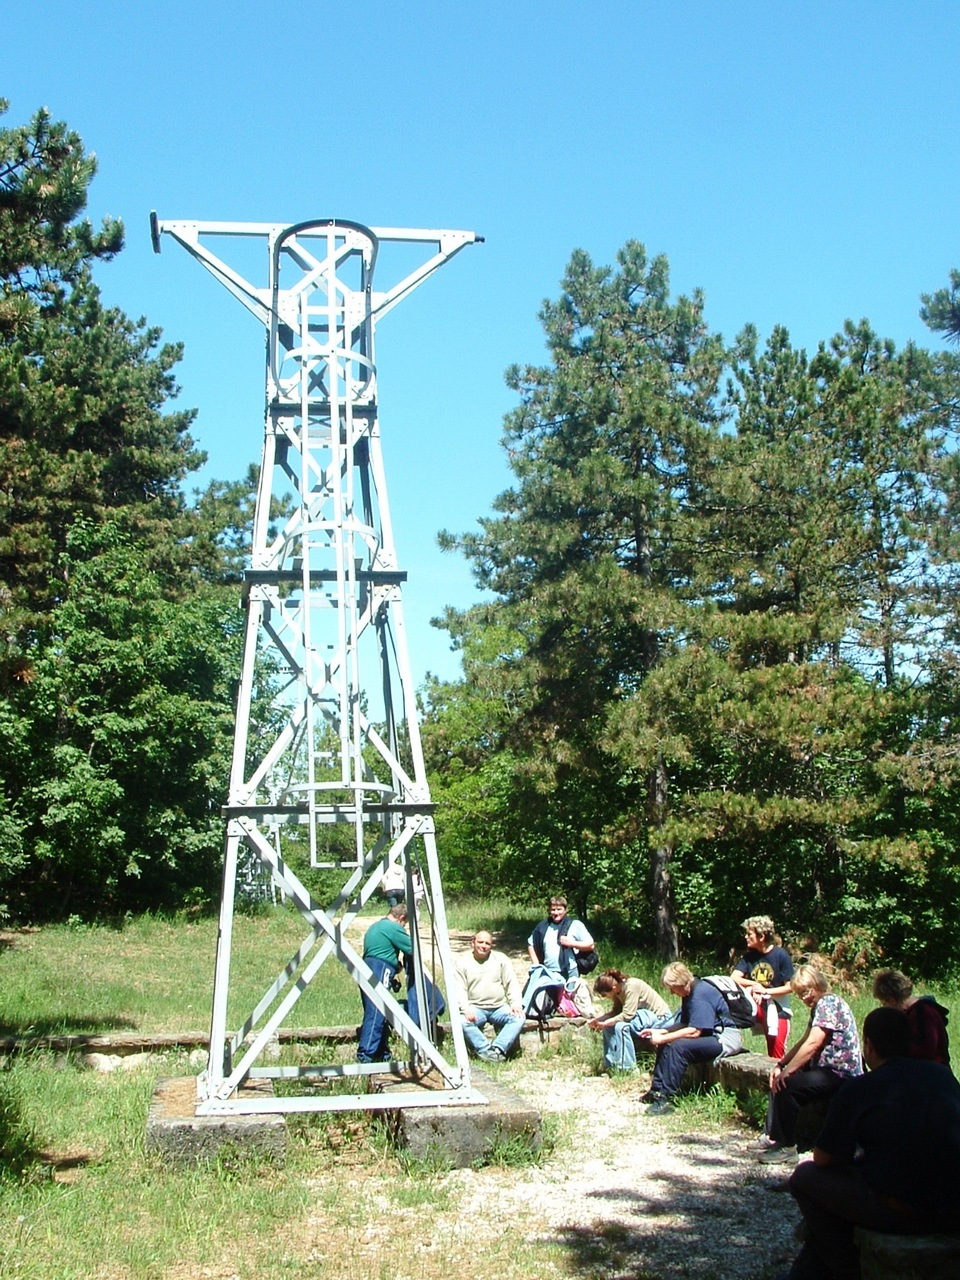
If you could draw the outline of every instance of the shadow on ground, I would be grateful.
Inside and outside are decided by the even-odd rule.
[[[0,1037],[33,1038],[75,1035],[103,1035],[118,1031],[135,1031],[139,1028],[137,1023],[129,1019],[100,1015],[96,1016],[79,1013],[59,1014],[56,1019],[37,1020],[27,1025],[0,1022]]]
[[[691,1136],[688,1140],[697,1144],[699,1167],[710,1174],[709,1179],[663,1171],[646,1176],[646,1192],[630,1187],[609,1187],[594,1193],[598,1218],[588,1226],[580,1224],[563,1227],[551,1235],[567,1252],[572,1275],[597,1280],[716,1280],[770,1280],[787,1265],[797,1249],[793,1233],[797,1216],[782,1172],[744,1170],[742,1141],[720,1136]]]

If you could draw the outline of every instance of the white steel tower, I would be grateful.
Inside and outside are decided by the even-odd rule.
[[[161,221],[151,216],[154,249],[166,233],[183,246],[262,322],[266,330],[266,414],[250,569],[244,574],[245,637],[226,819],[225,858],[208,1067],[198,1083],[198,1114],[383,1107],[392,1100],[374,1092],[335,1093],[331,1080],[382,1073],[384,1064],[268,1065],[264,1054],[299,999],[327,961],[339,962],[384,1015],[404,1047],[407,1074],[432,1078],[434,1088],[404,1094],[404,1106],[483,1101],[471,1088],[466,1051],[457,1016],[452,1017],[453,1062],[440,1050],[424,969],[451,991],[452,964],[401,604],[403,573],[397,564],[380,443],[374,339],[375,322],[462,248],[481,240],[473,232],[371,228],[340,219],[281,224]],[[236,891],[251,867],[268,875],[303,916],[307,935],[286,964],[266,979],[260,999],[231,1031],[227,1026]],[[405,874],[419,1017],[416,1021],[372,972],[345,933],[393,864]],[[267,250],[267,285],[252,285],[211,250],[211,242],[238,237],[259,239]],[[373,287],[378,248],[385,242],[433,248],[418,267],[383,292]],[[284,858],[291,841],[308,844],[311,866],[328,869],[339,887],[324,904],[315,900]],[[292,1087],[284,1097],[237,1096],[239,1087],[256,1078],[309,1081],[315,1088]],[[280,502],[285,512],[274,530],[270,513]]]

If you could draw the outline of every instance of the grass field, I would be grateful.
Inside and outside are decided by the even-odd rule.
[[[424,1213],[452,1213],[443,1179],[429,1169],[409,1167],[392,1152],[375,1117],[337,1114],[293,1118],[286,1168],[226,1158],[212,1168],[178,1171],[151,1157],[144,1150],[145,1117],[157,1075],[188,1075],[197,1069],[184,1054],[169,1054],[138,1070],[102,1074],[82,1069],[74,1057],[37,1052],[10,1057],[0,1063],[0,1276],[33,1280],[274,1280],[292,1273],[360,1280],[444,1280],[455,1271],[475,1270],[472,1241],[453,1235],[440,1251],[419,1248]],[[3,935],[0,957],[0,1034],[24,1036],[55,1033],[168,1032],[205,1029],[209,1020],[216,921],[139,918],[117,929],[68,925]],[[244,1014],[302,939],[304,928],[297,912],[277,909],[236,920],[232,999]],[[359,1020],[359,1000],[340,966],[329,965],[298,1007],[296,1025],[351,1024]],[[564,1275],[556,1244],[506,1239],[487,1242],[483,1262],[504,1280]],[[503,902],[451,905],[450,928],[470,931],[485,924],[497,930],[506,945],[522,947],[531,919]],[[358,1251],[355,1233],[370,1233],[371,1197],[403,1210],[378,1253],[375,1238]],[[604,947],[602,961],[657,982],[659,965],[651,958]],[[702,1102],[704,1121],[724,1118],[715,1097]],[[873,1004],[868,995],[851,1000],[860,1019]],[[937,991],[951,1005],[954,992]]]

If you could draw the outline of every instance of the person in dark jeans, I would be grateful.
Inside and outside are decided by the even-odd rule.
[[[811,966],[800,966],[791,981],[792,990],[810,1011],[810,1019],[803,1037],[780,1061],[770,1074],[770,1092],[763,1150],[758,1157],[761,1163],[794,1163],[798,1157],[796,1144],[797,1124],[801,1108],[812,1101],[830,1099],[846,1080],[862,1074],[862,1057],[854,1015],[844,1000],[829,991],[829,984],[824,974]]]
[[[739,1052],[742,1048],[742,1039],[729,1014],[725,999],[716,987],[698,978],[682,963],[674,962],[666,967],[662,976],[663,985],[682,1001],[677,1024],[667,1029],[649,1029],[641,1031],[640,1038],[655,1046],[657,1051],[651,1090],[640,1100],[649,1106],[648,1114],[659,1116],[673,1111],[672,1099],[679,1093],[686,1068],[690,1063],[707,1061]]]
[[[369,927],[364,938],[363,957],[375,980],[388,989],[402,963],[402,957],[412,955],[412,942],[405,926],[408,916],[406,907],[401,904],[392,907],[387,915]],[[383,1014],[362,989],[363,1020],[360,1028],[357,1061],[367,1063],[384,1061],[389,1058],[388,1045],[390,1028]]]

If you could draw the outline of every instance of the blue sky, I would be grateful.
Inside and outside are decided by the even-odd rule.
[[[0,93],[12,102],[5,123],[22,123],[41,104],[69,123],[100,158],[88,213],[122,217],[128,248],[97,276],[106,298],[185,344],[179,404],[198,408],[195,436],[210,460],[199,480],[238,477],[259,455],[262,429],[263,329],[211,277],[168,239],[159,258],[151,250],[147,217],[284,222],[334,216],[373,225],[466,228],[485,236],[486,244],[466,249],[386,318],[377,330],[381,419],[397,547],[409,577],[405,603],[414,672],[455,676],[458,662],[429,618],[475,598],[467,564],[436,549],[436,531],[469,529],[510,479],[499,445],[502,416],[513,403],[501,377],[508,364],[541,359],[540,302],[552,295],[574,247],[607,264],[630,237],[669,255],[675,290],[705,289],[709,323],[729,337],[750,320],[764,333],[780,322],[808,348],[861,315],[898,342],[929,337],[918,318],[919,293],[940,287],[960,260],[960,150],[956,106],[960,5],[953,3],[642,3],[638,0],[455,3],[385,0],[270,2],[79,0],[4,1],[1,14]]]

